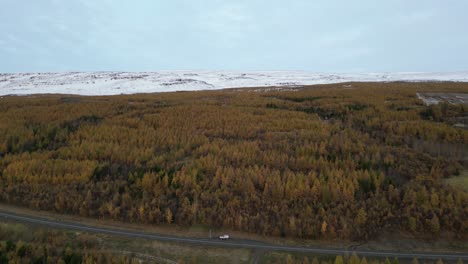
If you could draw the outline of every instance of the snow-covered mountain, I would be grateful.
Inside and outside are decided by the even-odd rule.
[[[56,73],[12,73],[0,74],[0,95],[14,94],[19,95],[52,93],[90,95],[105,95],[180,91],[209,90],[226,88],[249,87],[282,86],[294,86],[361,81],[366,82],[411,81],[445,81],[468,82],[468,72],[428,73],[373,73],[339,74],[316,73],[296,71],[230,72],[226,71],[163,71],[159,72],[78,72]]]

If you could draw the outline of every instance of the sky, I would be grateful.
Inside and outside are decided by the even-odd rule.
[[[468,0],[381,0],[288,0],[135,0],[131,1],[109,0],[0,0],[0,72],[124,71],[199,70],[298,70],[318,72],[417,72],[468,71]]]

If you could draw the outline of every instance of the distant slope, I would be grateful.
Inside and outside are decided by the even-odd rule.
[[[210,71],[163,71],[159,72],[79,72],[57,73],[26,73],[0,74],[0,95],[14,94],[19,95],[49,93],[92,95],[105,95],[180,91],[209,90],[226,88],[272,86],[290,86],[320,84],[362,81],[384,82],[389,81],[447,81],[468,82],[468,72],[428,73],[372,73],[338,74],[315,73],[296,71],[292,72],[284,71],[244,72]]]

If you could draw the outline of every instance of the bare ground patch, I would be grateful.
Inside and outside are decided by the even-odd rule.
[[[468,94],[466,93],[417,93],[418,98],[424,101],[425,104],[428,105],[437,104],[441,102],[447,102],[451,104],[463,104],[468,105]]]
[[[464,190],[468,192],[468,170],[465,170],[461,172],[460,175],[451,177],[445,180],[445,183],[455,188],[459,188]]]

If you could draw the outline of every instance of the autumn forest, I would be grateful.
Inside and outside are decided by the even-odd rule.
[[[282,89],[259,88],[92,97],[63,95],[10,96],[0,98],[0,201],[4,203],[67,214],[137,223],[188,226],[198,224],[220,229],[243,231],[271,236],[313,239],[366,240],[384,232],[399,232],[436,238],[445,232],[464,240],[468,235],[468,193],[463,187],[447,183],[447,179],[465,174],[468,167],[468,129],[454,125],[466,121],[468,105],[441,103],[427,106],[415,94],[423,92],[468,92],[468,83],[349,83]]]

